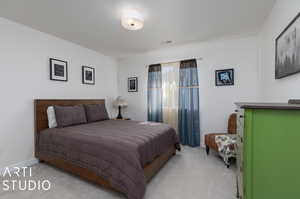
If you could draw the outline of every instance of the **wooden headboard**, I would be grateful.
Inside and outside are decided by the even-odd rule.
[[[103,99],[36,99],[35,101],[34,99],[35,106],[34,104],[35,110],[35,134],[39,133],[43,130],[48,128],[48,123],[47,110],[48,106],[58,105],[63,106],[70,106],[84,104],[105,104],[105,100]]]

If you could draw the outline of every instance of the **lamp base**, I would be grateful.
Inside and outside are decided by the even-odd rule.
[[[118,109],[119,109],[119,113],[118,114],[117,119],[123,119],[122,115],[121,114],[121,106],[119,106]]]

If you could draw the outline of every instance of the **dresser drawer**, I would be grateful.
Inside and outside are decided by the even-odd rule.
[[[244,147],[244,143],[242,142],[242,138],[239,136],[237,136],[236,150],[237,156],[238,157],[237,160],[238,161],[242,162],[243,160]]]
[[[243,176],[242,172],[241,174],[237,175],[237,197],[238,199],[242,199],[244,198],[243,189],[243,182],[242,184],[243,179],[242,174]]]
[[[237,179],[237,195],[239,199],[242,199],[243,197],[243,171],[244,173],[243,165],[242,156],[240,152],[238,152],[237,155],[237,173],[236,171]]]
[[[244,168],[243,164],[244,142],[244,109],[238,109],[237,112],[237,142],[235,146],[236,146],[237,160],[237,195],[239,199],[243,199],[243,176]]]
[[[242,139],[244,135],[244,109],[238,109],[237,112],[237,133]]]

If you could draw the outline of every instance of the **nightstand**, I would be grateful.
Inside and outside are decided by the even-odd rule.
[[[129,118],[124,118],[120,119],[114,118],[111,120],[132,120]]]

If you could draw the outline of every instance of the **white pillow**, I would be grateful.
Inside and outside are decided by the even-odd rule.
[[[55,128],[57,127],[57,123],[55,113],[54,106],[50,106],[47,108],[48,124],[49,128]]]

